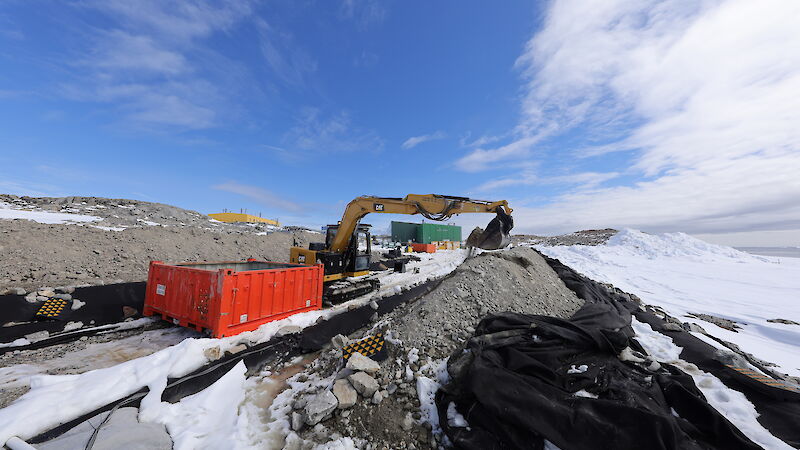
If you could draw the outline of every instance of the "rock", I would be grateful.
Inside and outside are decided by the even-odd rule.
[[[377,311],[379,307],[376,301],[375,302],[374,300],[370,302],[370,306],[373,310]]]
[[[349,344],[350,341],[349,338],[340,334],[335,335],[331,340],[331,344],[334,348],[338,349],[342,349],[344,347]]]
[[[338,401],[338,408],[342,409],[346,409],[354,406],[357,401],[358,395],[357,391],[353,387],[347,379],[338,379],[334,384],[333,389],[333,393],[336,397]]]
[[[307,399],[303,397],[293,400],[292,407],[294,410],[298,410],[302,409],[306,406],[307,402]]]
[[[767,322],[774,323],[779,323],[789,325],[800,325],[800,323],[796,322],[792,320],[777,318],[779,319],[768,319]]]
[[[36,296],[36,301],[39,302],[44,302],[48,300],[49,298],[50,297],[39,295]]]
[[[304,409],[305,423],[310,426],[316,425],[333,412],[338,407],[338,401],[336,397],[331,391],[323,390],[318,394],[309,399]]]
[[[391,383],[387,386],[386,390],[388,394],[395,394],[393,393],[397,390],[397,386],[395,383]]]
[[[414,423],[415,423],[412,416],[411,417],[411,413],[406,413],[406,414],[401,424],[402,429],[406,431],[410,431],[413,427]]]
[[[685,324],[684,322],[684,328],[692,332],[697,332],[703,334],[707,334],[705,330],[699,325],[695,323],[686,322]]]
[[[20,295],[18,296],[26,295],[26,290],[22,288],[10,288],[7,292],[11,295]]]
[[[349,410],[342,411],[341,416],[341,417],[346,419],[347,418],[350,416],[351,412],[350,410]]]
[[[369,374],[374,374],[380,369],[380,365],[376,362],[358,352],[354,352],[349,358],[345,367],[355,372],[361,371],[365,372]]]
[[[213,346],[215,347],[206,348],[203,353],[206,358],[210,361],[215,361],[219,359],[221,355],[221,350],[219,346]]]
[[[663,324],[663,329],[669,331],[683,331],[683,327],[677,324],[670,322]]]
[[[300,431],[302,428],[304,424],[303,415],[297,412],[292,412],[291,419],[291,429],[294,431]]]
[[[388,395],[387,391],[376,391],[373,395],[371,401],[374,404],[380,404]]]
[[[377,322],[379,318],[379,315],[376,313],[375,313],[370,317],[370,321],[373,322]]]
[[[348,376],[348,379],[357,392],[364,397],[369,398],[378,390],[379,386],[376,380],[371,376],[364,372],[358,372]]]
[[[37,297],[38,296],[34,293],[30,293],[25,296],[25,300],[30,303],[34,303],[38,302]]]
[[[55,296],[55,292],[52,289],[48,288],[44,288],[37,291],[37,295],[47,297],[51,297]]]
[[[70,286],[59,286],[61,287],[57,287],[54,289],[57,293],[70,294],[74,293],[75,289],[74,287]]]
[[[72,300],[72,296],[69,294],[68,294],[59,293],[54,295],[54,298],[65,300]]]

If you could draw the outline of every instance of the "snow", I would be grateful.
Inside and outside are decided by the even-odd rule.
[[[588,366],[584,364],[583,364],[576,367],[575,365],[571,365],[570,369],[566,370],[568,374],[578,374],[586,372],[588,370]]]
[[[99,229],[107,231],[117,231],[115,232],[122,231],[123,231],[127,228],[123,227],[103,226],[93,225],[89,225],[90,227]]]
[[[0,219],[23,219],[45,224],[61,224],[85,222],[94,222],[104,220],[97,216],[45,211],[34,211],[17,209],[12,205],[4,202],[0,202]]]
[[[188,450],[200,448],[230,448],[235,437],[239,406],[244,400],[244,388],[246,367],[243,361],[239,361],[235,366],[212,385],[196,394],[185,397],[175,404],[160,401],[160,398],[147,397],[143,400],[139,419],[143,422],[155,422],[164,424],[173,440],[173,449],[178,450]]]
[[[652,235],[629,229],[620,232],[602,246],[536,246],[537,249],[595,280],[612,284],[625,291],[639,296],[645,303],[660,306],[671,315],[683,321],[696,322],[715,337],[737,344],[742,350],[778,365],[777,371],[800,377],[800,326],[767,322],[768,319],[783,318],[800,322],[800,259],[756,256],[728,247],[710,244],[682,233]],[[737,333],[701,320],[688,317],[688,313],[702,313],[733,320],[742,327]]]
[[[147,220],[141,219],[137,219],[137,222],[143,223],[144,225],[151,226],[158,226],[162,224],[159,224],[159,223]]]
[[[465,428],[469,426],[468,422],[466,420],[461,413],[459,413],[455,406],[454,402],[449,402],[447,410],[447,419],[449,427],[458,427]]]
[[[693,364],[681,360],[679,356],[683,349],[675,344],[671,338],[655,331],[648,324],[640,322],[633,317],[632,326],[636,334],[636,339],[648,353],[660,362],[674,365],[690,375],[709,403],[713,407],[736,426],[750,439],[765,448],[774,449],[790,449],[791,447],[774,436],[757,421],[758,414],[753,405],[742,393],[729,388],[713,375],[703,371]]]

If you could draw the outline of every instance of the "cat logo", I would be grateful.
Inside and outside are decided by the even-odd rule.
[[[379,212],[383,212],[384,210],[384,204],[379,203],[375,203],[374,206],[374,210]]]

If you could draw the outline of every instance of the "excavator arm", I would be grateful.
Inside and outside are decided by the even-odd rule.
[[[493,202],[466,198],[431,194],[426,195],[410,194],[403,198],[386,198],[367,196],[357,197],[349,203],[343,215],[336,234],[328,250],[334,252],[342,252],[346,250],[354,231],[360,220],[369,213],[409,214],[408,215],[420,214],[429,220],[442,221],[463,213],[496,213],[497,217],[491,222],[478,240],[478,247],[489,249],[505,247],[508,243],[508,234],[513,226],[513,220],[510,215],[513,211],[505,200]]]

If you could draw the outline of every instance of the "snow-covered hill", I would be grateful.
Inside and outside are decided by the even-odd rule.
[[[542,252],[561,261],[592,279],[608,283],[640,297],[645,303],[662,307],[669,313],[685,322],[695,322],[715,337],[737,344],[744,351],[778,365],[774,370],[794,376],[800,376],[800,325],[776,322],[775,320],[800,322],[800,258],[783,258],[756,256],[727,247],[711,244],[682,233],[674,233],[653,235],[634,230],[626,229],[613,236],[604,246],[535,246]],[[688,314],[706,314],[734,321],[739,328],[734,332]]]

